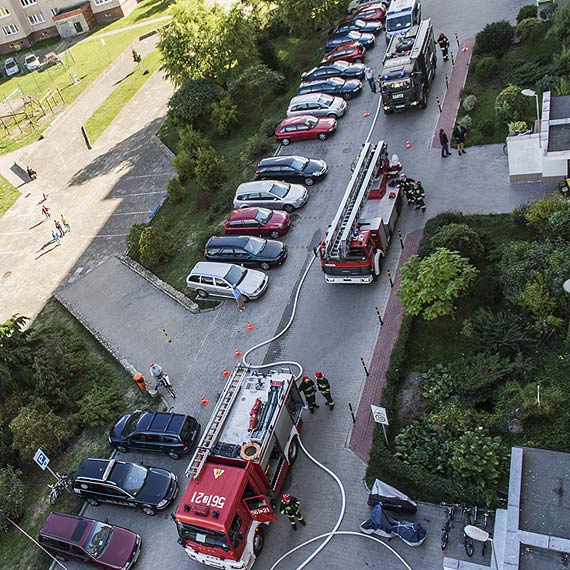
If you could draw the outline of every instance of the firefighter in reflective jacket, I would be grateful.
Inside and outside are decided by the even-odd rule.
[[[406,199],[408,206],[414,204],[413,187],[414,179],[409,178],[404,174],[402,174],[400,179],[397,182],[398,187],[401,189]]]
[[[315,377],[318,389],[325,399],[331,412],[335,404],[332,398],[330,389],[330,385],[328,379],[324,376],[322,372],[316,372]]]
[[[284,493],[282,497],[280,508],[280,513],[288,517],[291,526],[296,532],[297,528],[297,521],[306,527],[306,522],[299,509],[300,505],[300,501],[294,496]]]
[[[316,387],[315,382],[305,375],[302,379],[302,381],[299,387],[300,391],[304,394],[310,412],[314,414],[314,409],[319,407],[316,403]]]
[[[442,53],[443,61],[448,61],[449,40],[448,39],[442,31],[437,39],[437,43],[441,49]]]
[[[425,192],[421,183],[421,181],[416,181],[418,182],[414,182],[413,189],[414,201],[416,210],[421,209],[422,213],[426,211],[425,198]]]

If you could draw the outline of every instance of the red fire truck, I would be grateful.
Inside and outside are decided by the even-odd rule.
[[[401,190],[396,186],[388,188],[388,178],[399,173],[401,165],[389,161],[386,143],[381,141],[376,144],[368,143],[364,144],[357,158],[353,173],[336,215],[328,229],[319,248],[322,269],[327,283],[371,283],[381,272],[380,260],[387,250],[402,206]]]
[[[250,569],[263,546],[264,540],[264,526],[277,519],[271,503],[277,497],[289,468],[297,458],[299,449],[298,436],[302,426],[301,415],[303,404],[293,373],[288,369],[261,371],[238,366],[229,377],[186,473],[190,480],[175,516],[180,541],[190,558],[204,564],[225,570]]]

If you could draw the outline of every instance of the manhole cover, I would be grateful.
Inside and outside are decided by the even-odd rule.
[[[4,273],[2,277],[3,279],[5,278],[9,278],[7,277],[11,276],[11,271],[8,271]]]

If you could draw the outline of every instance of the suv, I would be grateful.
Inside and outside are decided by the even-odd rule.
[[[116,449],[122,453],[126,453],[131,449],[137,449],[145,451],[166,453],[171,458],[178,459],[189,452],[196,440],[200,430],[200,426],[195,418],[185,415],[172,413],[143,411],[138,410],[133,413],[123,415],[114,424],[109,435],[109,443]]]
[[[307,190],[303,185],[291,184],[285,182],[270,180],[256,181],[240,184],[236,190],[233,204],[235,209],[240,208],[258,206],[273,209],[283,210],[290,213],[304,205],[308,199],[308,194]]]
[[[39,533],[38,542],[46,550],[59,559],[68,559],[93,564],[100,568],[107,570],[129,570],[136,562],[140,553],[141,545],[141,537],[130,530],[91,519],[63,513],[52,512],[46,520]]]
[[[320,117],[340,118],[345,114],[347,103],[343,98],[321,93],[312,93],[307,95],[297,96],[292,98],[288,106],[287,115],[289,117],[309,114],[313,116]]]
[[[317,181],[323,180],[329,170],[324,160],[306,158],[301,156],[291,155],[293,156],[275,156],[263,159],[257,165],[255,177],[257,180],[276,179],[294,182],[301,182],[308,186],[312,185]]]
[[[92,506],[97,506],[101,503],[109,503],[137,508],[150,516],[155,515],[158,510],[163,510],[173,502],[178,492],[178,481],[176,475],[162,468],[148,467],[132,463],[123,462],[113,459],[101,459],[87,458],[82,461],[74,476],[72,489],[74,493],[82,497]]]
[[[205,246],[204,255],[208,261],[216,261],[258,267],[266,271],[277,265],[281,265],[287,258],[287,246],[281,242],[252,236],[241,236],[214,236],[209,239]]]

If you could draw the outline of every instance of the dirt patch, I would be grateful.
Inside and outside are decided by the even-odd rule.
[[[428,408],[427,403],[422,396],[421,382],[422,376],[420,372],[410,372],[407,376],[401,388],[399,406],[396,421],[399,426],[407,425],[414,420],[420,418],[427,412]]]

